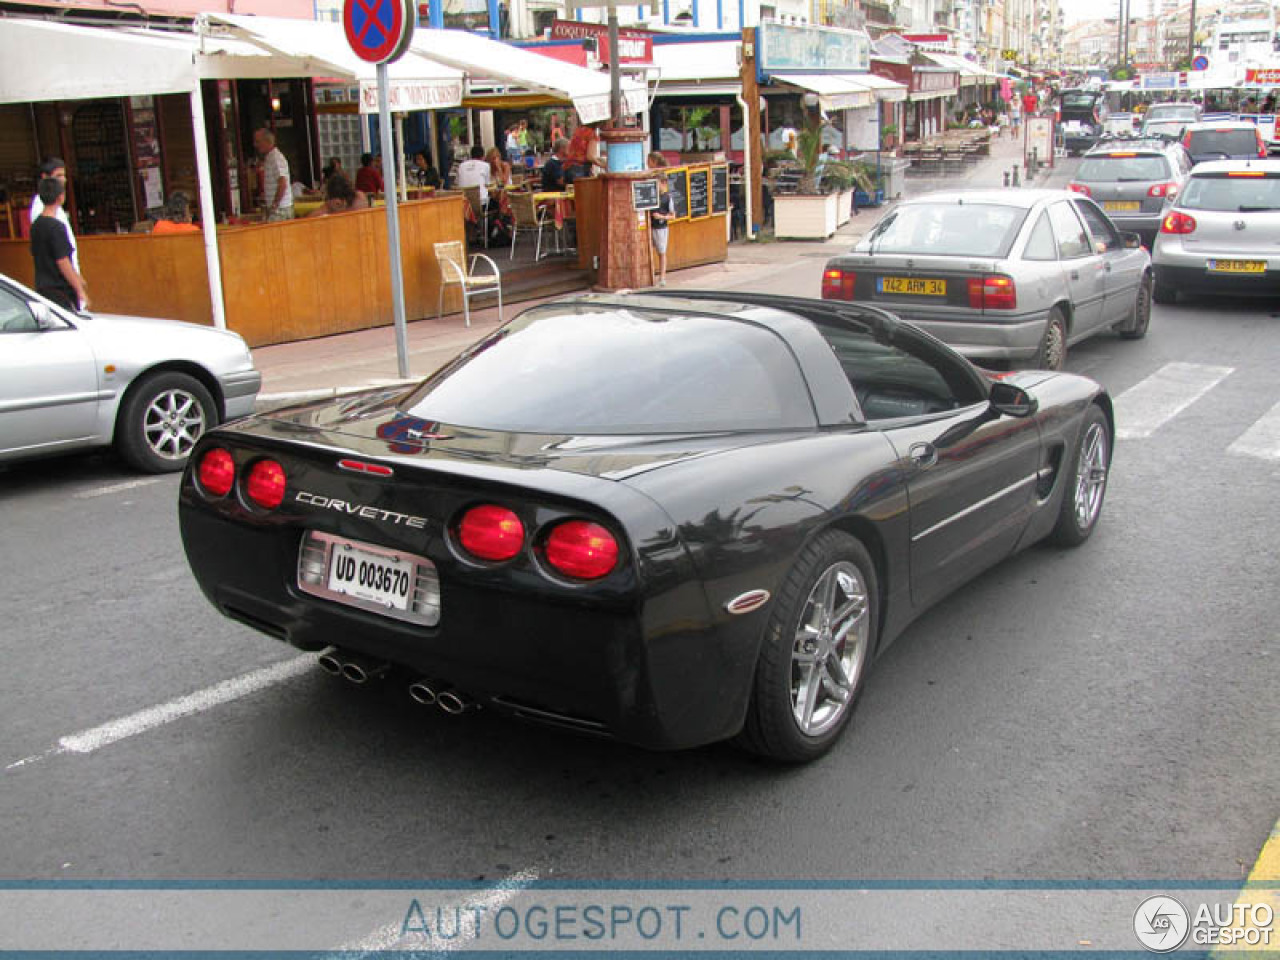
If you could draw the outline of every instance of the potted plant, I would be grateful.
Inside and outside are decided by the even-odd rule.
[[[787,187],[788,192],[784,192],[780,182],[778,193],[774,196],[774,233],[778,239],[826,239],[834,233],[839,224],[838,194],[832,191],[834,184],[825,177],[825,166],[835,161],[823,162],[823,124],[814,118],[798,134],[796,140],[798,177],[794,181],[794,189]]]
[[[881,127],[881,147],[885,150],[892,150],[896,148],[899,129],[897,125],[889,122]]]

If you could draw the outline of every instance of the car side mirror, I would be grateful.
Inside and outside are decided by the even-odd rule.
[[[989,406],[1000,414],[1017,418],[1024,418],[1034,415],[1038,409],[1038,401],[1024,389],[1003,381],[996,381],[992,385],[989,395]]]
[[[54,329],[57,325],[54,319],[52,312],[46,303],[33,301],[28,304],[30,310],[34,318],[37,330],[44,331]]]

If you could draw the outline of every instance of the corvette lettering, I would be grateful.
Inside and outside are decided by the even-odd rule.
[[[371,506],[328,497],[299,490],[295,497],[296,502],[324,509],[330,509],[345,514],[372,520],[381,520],[415,529],[426,529],[427,522],[425,518],[382,509]]]

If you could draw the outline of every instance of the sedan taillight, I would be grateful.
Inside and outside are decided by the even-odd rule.
[[[1194,232],[1197,226],[1195,218],[1176,210],[1169,213],[1163,220],[1161,224],[1160,232],[1167,234],[1189,234]]]
[[[829,299],[853,301],[857,273],[836,268],[824,269],[821,295],[822,299]]]
[[[969,306],[974,309],[1015,309],[1017,305],[1016,286],[1012,278],[1005,275],[988,275],[983,277],[969,278],[968,283],[968,294]]]
[[[1173,182],[1166,182],[1152,185],[1149,189],[1147,196],[1155,198],[1172,198],[1176,197],[1178,190],[1177,184]]]
[[[1268,144],[1264,141],[1259,130],[1257,134],[1258,157],[1261,159],[1266,159],[1269,154]]]
[[[1067,185],[1069,190],[1091,197],[1092,195],[1090,188],[1083,184],[1074,182],[1072,182]]]

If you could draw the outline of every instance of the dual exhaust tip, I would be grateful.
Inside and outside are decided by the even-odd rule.
[[[320,667],[332,675],[342,677],[353,684],[362,685],[387,673],[390,669],[390,663],[336,648],[330,648],[319,656],[318,661]],[[460,715],[478,706],[470,696],[439,681],[428,678],[421,678],[409,686],[409,694],[417,702],[425,706],[437,706],[449,715]]]

